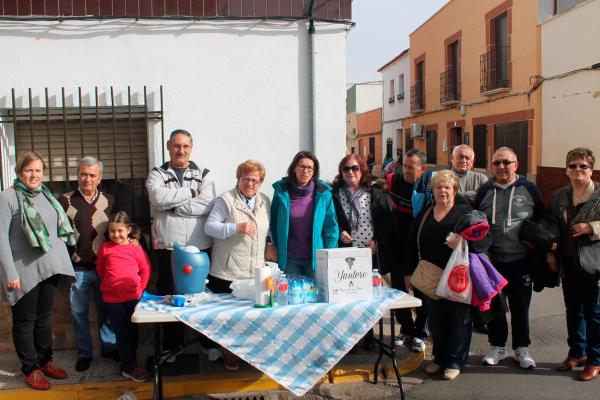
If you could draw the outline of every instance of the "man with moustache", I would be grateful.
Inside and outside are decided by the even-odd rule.
[[[157,256],[158,271],[157,282],[157,291],[159,295],[174,294],[174,284],[171,268],[171,255],[174,242],[193,246],[210,254],[212,239],[204,233],[204,226],[216,196],[214,183],[210,176],[208,169],[200,167],[189,159],[193,148],[193,139],[191,133],[179,128],[171,133],[167,144],[170,160],[162,165],[151,170],[146,183],[150,203],[153,210],[152,243]],[[184,326],[180,324],[164,324],[163,329],[163,349],[171,354],[166,362],[173,362],[182,349],[184,338]]]

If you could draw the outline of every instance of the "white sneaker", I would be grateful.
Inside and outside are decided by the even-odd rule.
[[[528,347],[518,347],[514,352],[514,358],[517,363],[519,363],[520,367],[524,369],[532,369],[536,367],[536,363],[530,355]]]
[[[411,343],[412,343],[412,338],[409,336],[403,334],[401,335],[396,337],[395,340],[395,345],[397,346],[401,346],[405,344],[407,345]]]
[[[418,353],[425,352],[426,346],[425,341],[422,339],[415,337],[412,342],[412,351]]]
[[[506,347],[502,346],[503,347],[497,346],[492,346],[490,351],[487,355],[482,358],[482,364],[487,365],[496,365],[502,360],[507,359],[508,355]]]
[[[201,349],[202,353],[206,355],[209,361],[213,362],[219,360],[217,359],[222,358],[222,353],[219,349],[215,348],[211,348],[207,349],[203,347],[201,347]]]
[[[165,362],[170,364],[175,362],[178,355],[179,356],[181,353],[182,355],[183,349],[180,347],[179,346],[177,350],[172,350],[172,352],[171,353],[164,356],[162,357],[167,357],[165,360]]]

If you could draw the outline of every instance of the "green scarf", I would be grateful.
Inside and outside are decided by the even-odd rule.
[[[31,246],[41,248],[44,252],[48,252],[51,248],[51,242],[49,233],[39,212],[33,203],[31,199],[41,193],[46,197],[56,211],[58,218],[57,234],[67,245],[74,246],[76,243],[74,236],[74,231],[68,217],[60,204],[46,187],[42,183],[37,189],[31,190],[17,178],[13,184],[21,211],[21,221],[23,230]]]

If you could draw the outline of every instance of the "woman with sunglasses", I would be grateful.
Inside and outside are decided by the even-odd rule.
[[[571,184],[554,192],[551,197],[550,208],[554,216],[561,222],[562,238],[556,256],[549,254],[549,266],[555,270],[560,266],[564,299],[565,304],[569,351],[566,359],[555,368],[559,371],[569,371],[576,367],[585,365],[585,369],[579,374],[579,380],[588,381],[597,378],[600,373],[600,302],[599,284],[600,273],[590,274],[583,270],[579,261],[578,242],[586,236],[593,241],[600,240],[600,184],[592,181],[592,175],[595,159],[593,152],[589,148],[579,147],[568,152],[566,158],[566,172]],[[593,257],[596,261],[600,260],[600,251]]]
[[[338,174],[335,178],[332,185],[334,190],[333,196],[338,223],[340,228],[339,247],[367,247],[371,249],[373,256],[373,268],[383,269],[382,261],[385,260],[385,239],[391,237],[392,230],[391,221],[391,203],[382,187],[378,184],[372,184],[368,166],[358,154],[349,154],[342,159],[338,166]],[[363,347],[371,352],[375,347],[374,334],[370,330],[365,337]]]
[[[331,248],[337,247],[339,233],[331,191],[331,187],[319,179],[319,162],[313,153],[306,151],[300,151],[294,157],[287,170],[287,176],[273,184],[274,192],[271,208],[271,221],[270,225],[271,237],[277,251],[279,267],[288,274],[298,274],[313,278],[316,267],[316,249]]]

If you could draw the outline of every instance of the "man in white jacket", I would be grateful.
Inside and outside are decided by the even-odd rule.
[[[179,129],[171,133],[167,144],[170,160],[159,167],[153,168],[149,174],[146,184],[153,213],[152,239],[153,247],[157,255],[158,270],[157,283],[157,292],[162,295],[174,293],[174,284],[171,269],[171,254],[174,242],[195,246],[201,250],[210,252],[211,238],[204,233],[204,225],[216,196],[214,183],[211,178],[208,169],[198,167],[195,163],[189,160],[193,147],[193,136],[187,131]],[[163,328],[163,348],[176,356],[180,351],[183,343],[183,324],[166,324]],[[174,356],[167,361],[174,361]]]

